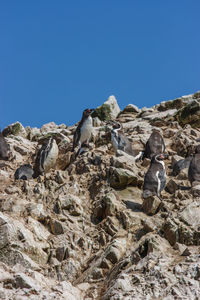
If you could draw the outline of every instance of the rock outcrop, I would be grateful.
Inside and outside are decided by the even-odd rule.
[[[188,164],[176,172],[172,169],[177,162],[193,155],[194,151],[200,140],[199,106],[200,92],[161,103],[151,108],[138,109],[133,103],[121,111],[113,95],[102,106],[96,109],[94,117],[94,132],[89,146],[90,150],[76,158],[70,151],[72,143],[75,126],[57,125],[52,122],[39,128],[24,127],[18,122],[5,128],[3,133],[10,148],[12,158],[5,162],[1,161],[0,178],[0,299],[100,299],[104,300],[125,299],[200,299],[200,260],[199,256],[200,242],[200,182],[191,187],[187,176]],[[164,138],[168,157],[165,162],[166,166],[167,183],[161,198],[153,196],[142,199],[142,189],[144,176],[149,166],[150,160],[146,158],[142,161],[136,161],[133,157],[119,151],[115,155],[111,144],[109,118],[123,123],[124,133],[136,148],[142,151],[154,127],[159,129]],[[14,180],[15,169],[24,164],[34,165],[37,150],[44,140],[52,136],[56,140],[59,150],[56,169],[52,169],[44,176],[26,180]]]

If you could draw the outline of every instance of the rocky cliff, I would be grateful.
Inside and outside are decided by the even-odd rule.
[[[122,112],[113,96],[94,112],[94,130],[89,151],[75,159],[70,150],[75,126],[57,125],[52,122],[39,128],[24,127],[19,123],[10,125],[2,131],[10,147],[12,158],[8,161],[0,161],[0,299],[94,299],[111,300],[124,299],[200,299],[200,280],[200,183],[191,188],[189,182],[186,168],[175,174],[172,171],[173,165],[180,159],[193,154],[195,146],[200,142],[200,92],[162,103],[150,108],[139,109],[130,103]],[[110,126],[107,121],[110,117],[122,123],[125,134],[136,148],[142,150],[154,127],[159,128],[164,138],[169,159],[165,160],[167,173],[167,184],[161,199],[153,197],[142,202],[142,187],[145,174],[149,165],[149,159],[137,162],[130,156],[120,151],[115,155],[110,141]],[[14,179],[14,171],[22,164],[34,162],[36,153],[43,141],[50,136],[54,136],[59,148],[59,155],[56,169],[43,176],[26,181]]]

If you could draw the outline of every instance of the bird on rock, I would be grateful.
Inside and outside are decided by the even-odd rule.
[[[16,180],[21,179],[26,180],[31,179],[33,178],[33,174],[34,172],[30,164],[25,164],[23,165],[18,168],[17,169],[14,175],[14,177]]]
[[[200,145],[198,145],[195,150],[195,153],[190,163],[188,171],[188,177],[191,184],[191,186],[194,181],[200,182]]]
[[[78,145],[80,146],[84,143],[88,144],[89,140],[90,140],[93,128],[93,123],[92,119],[91,114],[94,110],[95,109],[85,109],[83,112],[82,118],[77,127],[73,137],[73,145],[72,152]]]
[[[55,168],[57,157],[58,159],[58,147],[56,141],[51,137],[48,141],[44,142],[42,146],[38,152],[36,158],[34,168],[34,173],[33,177],[35,178],[39,176],[39,175],[43,175],[48,172],[51,168]]]
[[[165,145],[164,140],[159,130],[155,129],[154,129],[147,142],[146,142],[144,154],[143,158],[149,158],[151,159],[153,155],[157,154],[164,153],[165,149]]]
[[[1,129],[0,132],[0,159],[4,160],[8,160],[9,158],[9,146],[7,142],[2,134]]]
[[[111,122],[113,123],[113,127],[111,131],[111,140],[113,147],[115,151],[120,150],[134,157],[136,159],[134,160],[138,160],[143,156],[143,152],[139,150],[134,150],[132,147],[131,143],[128,139],[124,134],[123,132],[122,125],[118,122]]]
[[[166,174],[164,161],[163,160],[167,157],[163,154],[161,153],[153,156],[151,160],[150,166],[144,178],[143,193],[143,198],[146,198],[151,195],[156,195],[160,197],[161,192],[164,188],[166,184]]]

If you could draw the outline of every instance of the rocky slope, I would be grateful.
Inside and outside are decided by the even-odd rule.
[[[113,96],[94,113],[94,131],[89,151],[75,160],[70,150],[75,126],[57,125],[53,123],[46,124],[40,128],[25,128],[19,123],[13,124],[4,129],[3,133],[10,146],[12,157],[9,161],[0,161],[0,299],[100,299],[104,300],[133,299],[200,299],[200,280],[200,185],[190,186],[187,175],[187,168],[175,176],[171,175],[174,162],[193,153],[200,140],[200,91],[192,95],[161,103],[151,108],[140,109],[130,104],[121,112]],[[169,156],[165,162],[167,171],[167,185],[161,200],[155,197],[144,201],[141,196],[144,175],[148,168],[149,160],[135,162],[133,158],[119,151],[115,156],[110,140],[110,126],[106,121],[111,118],[120,121],[123,125],[125,135],[133,142],[133,147],[142,150],[154,127],[158,127],[163,134]],[[37,150],[45,138],[54,135],[59,148],[59,156],[56,169],[46,175],[28,181],[14,180],[14,173],[17,167],[25,163],[33,164]]]

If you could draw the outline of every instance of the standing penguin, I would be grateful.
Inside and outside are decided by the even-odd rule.
[[[143,189],[143,198],[145,198],[151,195],[157,195],[159,198],[161,192],[164,188],[166,183],[166,176],[165,165],[163,161],[165,159],[165,155],[161,154],[157,154],[152,157],[150,166],[146,174],[145,175]]]
[[[0,131],[0,159],[4,160],[8,160],[9,158],[9,146],[1,132],[1,129]]]
[[[51,137],[48,141],[44,143],[37,154],[37,155],[34,167],[34,173],[33,177],[35,178],[39,176],[39,175],[43,175],[48,172],[51,168],[55,167],[57,158],[58,158],[58,147],[56,141]]]
[[[131,142],[125,137],[123,133],[122,126],[119,122],[114,122],[113,127],[111,131],[111,140],[113,147],[115,151],[120,150],[132,156],[137,160],[141,158],[143,156],[143,152],[138,150],[134,150],[132,147]]]
[[[82,143],[88,143],[90,139],[93,127],[91,113],[95,110],[93,109],[85,109],[83,112],[82,118],[78,125],[74,134],[73,141],[73,145],[72,152],[78,145],[82,145]]]
[[[198,145],[195,150],[195,153],[190,163],[188,171],[188,177],[191,184],[191,186],[193,182],[196,181],[200,182],[200,145]]]
[[[151,159],[153,155],[157,154],[164,153],[165,149],[165,145],[164,140],[162,136],[158,130],[157,129],[153,129],[153,131],[147,142],[145,146],[145,149],[143,158],[149,158]]]
[[[33,170],[30,164],[25,164],[21,166],[16,170],[16,171],[14,175],[14,177],[16,180],[21,179],[25,180],[32,179],[33,177]]]

